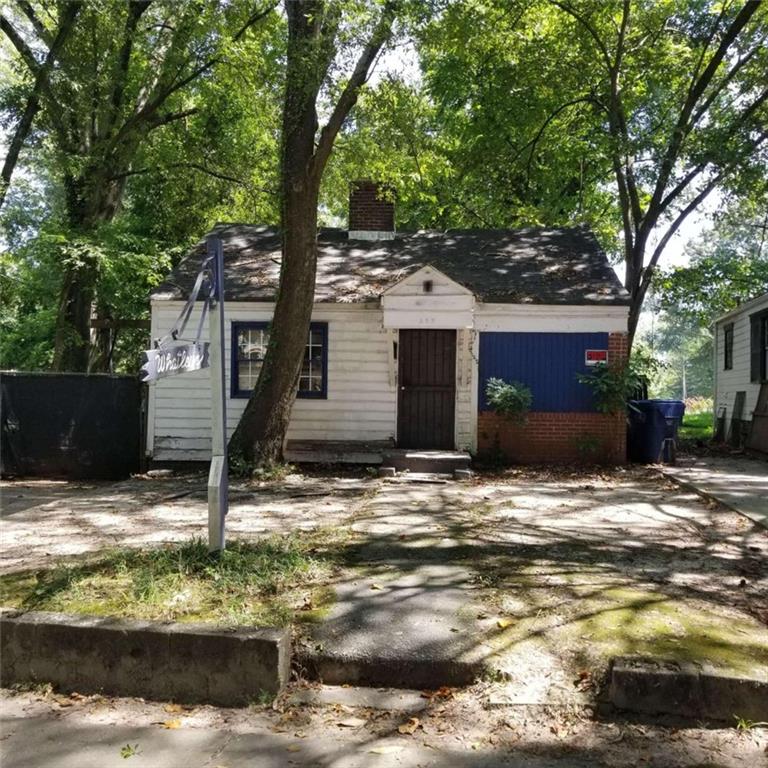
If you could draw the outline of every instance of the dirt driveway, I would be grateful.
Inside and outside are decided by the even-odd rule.
[[[740,671],[768,670],[768,532],[742,516],[681,489],[648,469],[622,469],[588,474],[564,471],[516,470],[478,477],[469,483],[377,480],[362,473],[344,475],[294,474],[278,481],[232,484],[228,536],[243,538],[329,526],[350,530],[350,549],[364,553],[362,566],[384,585],[406,575],[415,607],[420,586],[413,574],[434,573],[435,565],[465,569],[467,606],[476,627],[467,639],[510,684],[517,681],[527,697],[545,676],[548,699],[559,688],[573,696],[573,670],[599,667],[610,655],[644,652],[682,658],[705,658]],[[146,546],[206,535],[205,476],[192,474],[166,477],[137,477],[120,483],[2,482],[2,518],[0,525],[3,572],[45,568],[60,559],[116,546]]]
[[[562,713],[590,705],[609,656],[626,653],[698,659],[768,679],[768,532],[744,517],[683,490],[648,469],[621,469],[602,472],[515,470],[480,476],[468,483],[427,483],[404,479],[384,481],[361,474],[340,476],[294,474],[280,481],[233,485],[228,528],[230,537],[251,538],[289,530],[337,527],[347,532],[351,567],[339,576],[337,613],[357,616],[359,629],[380,607],[392,613],[391,630],[399,635],[413,605],[420,616],[434,603],[421,595],[436,588],[435,572],[457,571],[445,619],[449,633],[466,624],[474,630],[456,637],[484,658],[493,674],[466,693],[474,713],[459,716],[455,733],[468,744],[467,723],[473,722],[472,744],[493,745],[486,740],[513,721],[527,734],[533,727],[570,743],[575,737],[574,722]],[[113,484],[2,482],[1,548],[3,573],[47,567],[60,560],[114,546],[160,544],[206,534],[205,478],[200,475],[135,479]],[[685,737],[673,761],[666,738],[678,738],[665,730],[643,744],[657,743],[661,754],[650,765],[701,765],[710,751],[718,753],[717,765],[745,765],[745,742],[714,735]],[[627,763],[624,746],[606,764],[636,764],[637,753]],[[763,749],[757,732],[748,753],[753,757]],[[692,757],[699,740],[703,751]]]
[[[207,535],[207,502],[206,477],[200,473],[156,477],[143,476],[116,483],[79,483],[59,481],[0,481],[0,573],[49,567],[56,560],[113,547],[159,545]],[[227,535],[234,538],[248,538],[294,530],[305,530],[341,523],[376,489],[371,482],[355,477],[325,477],[290,475],[280,482],[231,485]]]

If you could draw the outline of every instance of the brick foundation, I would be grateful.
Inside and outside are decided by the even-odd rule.
[[[519,424],[491,411],[484,411],[479,414],[478,429],[478,453],[482,456],[494,457],[499,454],[506,460],[516,463],[591,463],[620,464],[626,462],[626,422],[624,414],[580,413],[555,413],[539,412],[529,413],[524,424]]]
[[[480,456],[497,457],[516,463],[590,463],[621,464],[626,462],[626,418],[624,413],[606,414],[595,412],[533,412],[528,414],[525,423],[521,424],[490,411],[480,411],[478,423],[478,452]],[[627,358],[627,333],[610,333],[608,348],[609,364],[622,364]]]

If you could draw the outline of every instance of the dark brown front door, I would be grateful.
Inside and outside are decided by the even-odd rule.
[[[454,448],[456,330],[400,330],[398,349],[399,372],[398,423],[398,446],[404,448]]]

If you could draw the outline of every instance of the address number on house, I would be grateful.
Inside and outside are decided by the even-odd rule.
[[[209,368],[209,342],[198,342],[189,344],[178,345],[157,349],[146,350],[143,354],[140,375],[141,381],[150,381],[169,376]]]
[[[607,363],[608,359],[608,350],[603,350],[587,349],[585,352],[585,364],[588,366],[593,366]]]

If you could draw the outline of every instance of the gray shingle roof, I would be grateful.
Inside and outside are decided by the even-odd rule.
[[[591,305],[628,305],[629,298],[594,236],[587,228],[554,228],[531,228],[512,230],[458,230],[399,233],[394,240],[382,241],[349,240],[345,229],[321,229],[318,234],[318,264],[315,302],[358,302],[375,300],[385,290],[421,267],[430,264],[473,292],[483,302]],[[281,260],[280,235],[276,229],[242,224],[219,224],[212,231],[222,238],[224,246],[226,299],[233,301],[271,301],[275,298]],[[153,298],[186,299],[205,252],[205,243],[201,240],[153,293]]]

